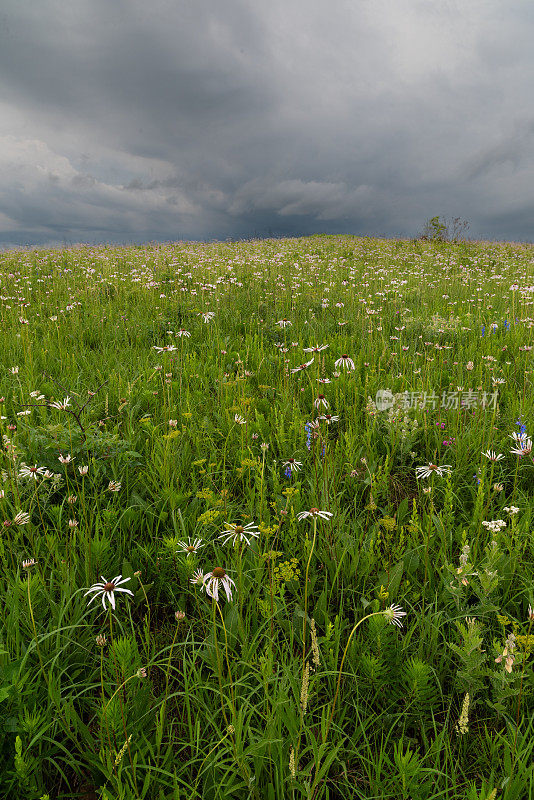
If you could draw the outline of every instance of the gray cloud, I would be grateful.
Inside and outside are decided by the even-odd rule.
[[[238,0],[113,0],[42,0],[35,4],[4,0],[0,29],[0,242],[21,244],[57,241],[141,241],[149,239],[218,238],[320,232],[416,235],[427,217],[437,214],[469,218],[473,237],[532,239],[534,117],[529,116],[534,57],[530,44],[534,25],[534,7],[519,0],[503,4],[497,0],[404,0],[270,0],[269,4]]]

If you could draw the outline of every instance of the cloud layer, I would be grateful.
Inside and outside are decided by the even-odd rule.
[[[0,240],[4,244],[232,238],[324,232],[416,236],[429,216],[463,217],[471,222],[470,235],[481,238],[534,240],[534,114],[530,103],[534,61],[534,7],[520,0],[440,0],[271,0],[266,4],[241,0],[79,0],[41,0],[37,3],[4,0],[0,21]]]

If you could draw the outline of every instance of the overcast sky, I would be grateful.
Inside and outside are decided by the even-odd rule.
[[[472,238],[534,240],[534,1],[523,0],[2,0],[0,11],[0,244],[7,245],[88,242],[135,242],[155,240],[248,238],[252,236],[301,235],[317,232],[393,236],[416,236],[431,215],[468,219]]]

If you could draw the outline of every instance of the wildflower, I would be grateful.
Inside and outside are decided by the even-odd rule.
[[[469,361],[466,366],[466,369],[470,371],[472,371],[474,368],[474,363],[471,361]]]
[[[504,657],[505,661],[505,670],[509,673],[511,673],[515,657],[513,654],[516,646],[516,638],[514,633],[510,633],[506,640],[504,649],[501,655],[499,655],[494,662],[500,664]]]
[[[293,471],[298,472],[301,468],[303,463],[291,458],[284,462],[282,466],[285,467],[291,474]]]
[[[69,454],[65,457],[61,455],[57,458],[63,465],[68,464],[73,460],[71,455]]]
[[[290,749],[289,762],[289,769],[291,777],[294,779],[296,778],[296,772],[295,755],[294,748],[292,745]]]
[[[48,403],[49,407],[58,409],[59,410],[65,410],[70,407],[71,403],[70,402],[71,398],[68,396],[61,401],[54,401]]]
[[[306,713],[309,697],[309,677],[310,667],[308,661],[305,666],[302,682],[300,699],[301,711],[303,717]]]
[[[284,318],[275,323],[275,324],[282,328],[284,328],[292,325],[291,321],[285,318]]]
[[[336,415],[325,414],[321,416],[318,419],[326,421],[328,425],[332,423],[332,422],[336,422],[339,421],[340,417]]]
[[[533,444],[532,439],[528,437],[526,433],[523,432],[519,433],[515,432],[511,434],[511,437],[519,447],[511,448],[510,452],[519,456],[527,455],[531,453]]]
[[[520,508],[513,506],[509,507],[504,507],[504,511],[509,513],[510,515],[514,515],[518,513],[519,513]]]
[[[176,419],[169,419],[168,423],[169,427],[174,428],[176,428],[178,424],[178,420]]]
[[[304,352],[311,353],[318,353],[328,348],[329,344],[324,344],[326,345],[319,346],[317,345],[312,347],[304,348]]]
[[[19,373],[19,367],[17,366],[15,366],[10,369],[12,370],[10,370],[13,375],[15,375]]]
[[[137,670],[136,675],[138,678],[143,679],[147,677],[147,673],[146,668],[142,667]]]
[[[29,513],[23,511],[19,511],[12,521],[12,525],[24,525],[30,523],[30,517]]]
[[[236,413],[234,419],[237,424],[242,425],[246,424],[246,419],[241,416],[237,414]]]
[[[262,442],[260,445],[260,447],[264,452],[269,448],[269,444]]]
[[[390,624],[394,624],[398,626],[398,627],[402,627],[402,623],[401,618],[408,613],[401,610],[403,608],[393,603],[389,608],[385,609],[383,613],[385,617]]]
[[[328,402],[323,394],[319,394],[316,399],[315,399],[313,404],[316,409],[318,410],[321,405],[326,409],[324,410],[328,410],[330,406]]]
[[[187,554],[187,557],[192,554],[196,553],[200,548],[204,546],[200,538],[194,539],[192,543],[189,537],[187,543],[184,541],[180,541],[177,543],[180,550],[177,552],[183,552]]]
[[[128,594],[133,597],[133,592],[121,586],[130,580],[130,577],[122,579],[122,575],[118,575],[109,582],[101,575],[101,582],[94,583],[83,596],[85,597],[91,593],[95,595],[89,600],[89,605],[100,595],[102,598],[102,605],[106,610],[106,598],[115,611],[115,592],[122,592]]]
[[[202,312],[200,315],[205,323],[210,323],[214,316],[215,316],[215,312],[209,311],[205,312]]]
[[[311,617],[310,624],[311,643],[312,651],[312,659],[313,663],[316,668],[320,666],[320,653],[318,645],[317,634],[315,620]]]
[[[176,334],[176,336],[180,337],[184,336],[185,337],[190,337],[191,335],[191,333],[184,329],[180,329]]]
[[[227,525],[227,529],[219,535],[218,539],[224,539],[223,544],[226,544],[230,539],[235,546],[237,541],[246,541],[248,546],[250,543],[249,536],[259,538],[260,532],[255,523],[250,523],[245,526],[239,525],[232,525],[229,523],[224,523]]]
[[[232,601],[232,585],[235,589],[235,583],[227,574],[224,569],[220,567],[216,567],[213,571],[205,574],[202,587],[210,597],[212,597],[217,603],[219,598],[219,590],[221,586],[224,590],[228,601]]]
[[[530,604],[529,603],[528,610],[528,617],[529,621],[534,621],[534,610]]]
[[[102,634],[100,634],[96,636],[96,643],[98,647],[104,647],[106,643],[106,636]]]
[[[36,565],[37,561],[35,559],[31,558],[32,559],[23,560],[22,565],[23,569],[28,569]]]
[[[68,524],[71,529],[78,527],[79,523],[75,518],[72,518],[68,520]]]
[[[204,574],[201,569],[197,569],[193,574],[193,578],[190,578],[190,583],[194,585],[202,585],[204,580]]]
[[[416,468],[416,477],[417,479],[430,477],[433,473],[441,477],[445,474],[450,474],[452,467],[449,465],[438,466],[429,462],[428,466],[421,466]]]
[[[291,369],[291,373],[293,374],[300,371],[304,370],[312,364],[314,360],[314,358],[311,359],[311,360],[294,368]]]
[[[172,344],[170,345],[166,345],[161,347],[159,346],[153,346],[153,350],[154,349],[159,353],[168,352],[172,352],[176,350],[178,350],[177,349],[176,345]]]
[[[314,519],[319,518],[327,520],[333,516],[333,512],[322,511],[315,507],[307,511],[300,512],[297,517],[298,521],[301,521],[306,518],[310,517]]]
[[[121,482],[118,482],[111,480],[108,485],[108,490],[111,492],[119,492],[121,488],[122,484]]]
[[[77,501],[77,496],[75,495],[69,495],[67,499],[67,502],[72,505],[74,505]]]
[[[32,479],[37,481],[41,475],[42,477],[46,471],[44,467],[39,467],[36,465],[29,467],[26,465],[21,465],[19,473],[19,477]]]
[[[482,455],[489,459],[489,460],[493,462],[497,462],[503,459],[505,455],[501,454],[497,454],[495,451],[489,450],[485,451],[487,452],[482,452]]]
[[[80,466],[79,465],[78,470],[81,476],[83,476],[87,475],[89,468],[87,465],[83,465],[85,466]]]
[[[483,521],[482,526],[486,528],[492,532],[497,533],[502,529],[506,527],[506,522],[501,519],[490,521]]]
[[[332,382],[329,378],[318,378],[317,381],[318,383],[323,384],[328,384]]]
[[[500,483],[496,483],[493,485],[493,489],[495,492],[499,492],[503,491],[504,487],[504,485]]]
[[[355,365],[353,360],[346,354],[343,354],[339,359],[335,361],[335,367],[342,367],[348,371],[351,371],[355,369]]]
[[[176,620],[178,623],[182,622],[185,618],[186,617],[185,612],[181,610],[177,610],[174,615]]]
[[[462,735],[468,734],[468,714],[469,704],[470,700],[469,693],[466,693],[462,706],[461,713],[458,722],[456,726],[456,731]]]

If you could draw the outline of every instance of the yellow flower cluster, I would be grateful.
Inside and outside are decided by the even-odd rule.
[[[216,521],[221,515],[221,510],[217,508],[212,507],[198,517],[197,522],[203,525],[207,525],[212,523]]]
[[[282,562],[273,568],[273,575],[274,579],[280,586],[284,583],[298,579],[301,573],[297,563],[299,563],[297,558],[292,558],[287,561]]]

